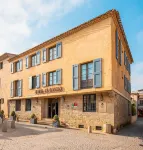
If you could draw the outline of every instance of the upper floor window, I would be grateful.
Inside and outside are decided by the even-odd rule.
[[[72,69],[73,75],[72,74],[73,82],[73,90],[78,90],[79,88],[79,84],[81,89],[86,88],[94,87],[97,88],[102,86],[102,59],[100,58],[93,60],[94,61],[89,63],[83,64],[80,66],[81,69],[80,70],[81,74],[80,81],[79,83],[79,65],[78,64],[74,65],[73,65]]]
[[[53,60],[56,59],[56,46],[54,47],[49,49],[49,60]]]
[[[124,53],[124,64],[130,75],[131,72],[130,63],[127,56],[125,50]]]
[[[143,100],[140,100],[140,105],[143,105]]]
[[[21,111],[21,100],[16,100],[16,107],[15,105],[16,111]]]
[[[33,66],[31,67],[36,66],[36,55],[37,54],[31,56],[31,66]]]
[[[131,93],[131,84],[129,80],[127,79],[125,75],[124,76],[124,89],[129,93]]]
[[[61,43],[57,43],[56,46],[50,48],[49,51],[49,60],[53,60],[61,57],[62,49],[62,43],[60,42]]]
[[[40,86],[40,75],[35,75],[37,76],[33,76],[29,77],[29,89],[33,89],[41,87]]]
[[[83,64],[81,66],[81,88],[88,88],[93,87],[93,62],[89,62],[91,63]]]
[[[17,81],[12,81],[10,87],[10,95],[11,97],[20,96],[18,97],[22,96],[22,80],[15,80]]]
[[[21,71],[23,66],[23,62],[22,59],[20,60],[16,61],[18,62],[11,63],[11,73],[17,72]]]
[[[0,70],[3,69],[3,62],[0,62]]]
[[[19,61],[15,63],[15,72],[21,71],[20,70],[20,62]]]
[[[49,75],[49,85],[63,84],[62,83],[62,69],[59,69],[53,72],[50,72]]]
[[[96,110],[96,95],[92,95],[94,94],[90,95],[83,95],[83,111],[86,112],[95,112]]]

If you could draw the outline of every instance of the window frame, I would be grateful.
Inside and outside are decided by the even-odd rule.
[[[83,96],[83,112],[96,112],[97,108],[96,110],[96,94],[86,94],[84,95]],[[91,96],[94,96],[94,103],[91,103]],[[91,107],[95,107],[93,109],[89,108],[91,109],[87,108],[90,104],[90,108]],[[87,110],[84,110],[84,106],[86,109]],[[85,100],[86,102],[86,103],[84,102]],[[86,101],[85,99],[86,96]],[[89,102],[90,99],[90,103]],[[88,97],[88,98],[87,99],[87,97]],[[89,103],[87,103],[87,102],[88,102]],[[92,104],[92,105],[91,106],[91,104]],[[93,106],[93,104],[94,104],[94,105]]]
[[[21,100],[16,100],[15,105],[15,110],[17,111],[21,111]],[[20,103],[17,105],[17,104],[19,101]],[[18,107],[19,104],[19,109],[17,109]]]
[[[94,80],[93,73],[93,62],[91,61],[92,62],[88,62],[80,65],[80,88],[82,89],[93,88],[93,78]],[[83,87],[82,85],[82,81],[85,81],[83,80],[82,79],[82,66],[85,65],[86,65],[86,87]],[[89,71],[88,64],[92,64],[92,79],[88,79],[89,75]],[[92,86],[89,86],[89,80],[92,80]]]
[[[20,70],[20,61],[16,61],[18,62],[15,62],[15,72],[19,72]]]
[[[32,76],[32,89],[36,89],[37,83],[37,77],[36,76]],[[35,80],[35,84],[34,82]],[[34,85],[35,85],[35,86],[34,87]]]
[[[31,104],[32,104],[32,102],[31,99],[26,99],[26,101],[25,101],[25,111],[31,111],[31,107],[32,105]],[[28,106],[27,106],[28,102],[31,102],[29,103],[30,105],[28,109]],[[30,108],[30,109],[29,108]]]
[[[58,84],[56,82],[56,80],[57,76],[56,71],[52,71],[54,72],[49,72],[49,73],[48,77],[49,75],[48,81],[48,85],[51,86]],[[51,75],[52,73],[52,84],[50,83],[51,79],[50,73]],[[55,80],[55,84],[54,81],[54,79]],[[55,74],[55,75],[54,76],[54,74]],[[55,79],[54,78],[55,76]]]
[[[56,45],[52,47],[50,47],[48,51],[49,51],[48,53],[49,55],[49,59],[48,57],[49,61],[51,61],[56,59],[56,53],[57,55],[56,50]]]
[[[36,53],[35,54],[31,55],[31,67],[33,67],[36,66],[37,63],[37,56]],[[33,63],[33,60],[34,60],[34,63]],[[34,59],[33,59],[34,58]]]
[[[0,62],[0,70],[3,69],[3,62]]]

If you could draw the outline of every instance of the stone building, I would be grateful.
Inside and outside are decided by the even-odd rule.
[[[39,120],[46,118],[52,118],[55,114],[59,115],[61,121],[72,127],[86,127],[90,125],[94,128],[102,128],[103,124],[110,123],[114,129],[119,127],[119,126],[130,122],[131,115],[130,108],[130,94],[131,90],[130,77],[130,66],[133,62],[132,56],[124,31],[119,14],[116,10],[112,10],[105,13],[66,32],[44,42],[39,45],[9,59],[9,69],[10,79],[9,83],[10,87],[7,89],[9,97],[3,101],[8,101],[9,113],[14,110],[19,115],[20,119],[29,119],[32,113],[36,114]],[[0,90],[4,90],[4,88],[0,88]]]

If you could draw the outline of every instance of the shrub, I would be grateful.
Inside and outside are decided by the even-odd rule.
[[[58,115],[54,115],[53,120],[58,121],[59,121],[59,119]]]
[[[36,119],[37,118],[35,114],[32,114],[31,117],[31,119]]]
[[[1,112],[2,116],[4,114],[4,110],[1,110],[0,114]]]
[[[16,116],[16,115],[15,111],[12,111],[11,114],[11,116]]]
[[[132,104],[132,116],[135,116],[136,114],[136,105],[134,104]]]

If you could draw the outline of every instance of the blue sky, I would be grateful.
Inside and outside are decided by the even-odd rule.
[[[0,52],[1,54],[5,52],[20,53],[52,37],[70,29],[103,13],[111,9],[116,9],[119,11],[123,25],[127,38],[134,60],[134,64],[132,66],[132,90],[135,90],[143,88],[143,82],[142,78],[143,70],[143,60],[142,58],[143,52],[143,0],[126,0],[126,2],[122,0],[65,0],[19,0],[15,0],[11,1],[7,0],[0,0],[1,5],[0,6],[0,46],[1,44]],[[5,11],[6,7],[9,11]]]

